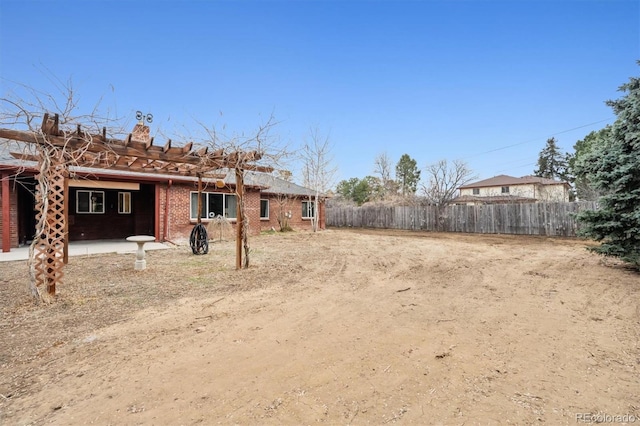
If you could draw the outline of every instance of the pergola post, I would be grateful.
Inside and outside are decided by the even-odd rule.
[[[33,266],[35,273],[35,286],[39,289],[45,289],[49,299],[55,297],[56,285],[62,283],[65,260],[66,224],[65,215],[65,178],[67,174],[67,169],[62,156],[55,152],[47,154],[50,162],[49,167],[40,167],[41,173],[36,177],[39,183],[36,198],[36,208],[37,234],[34,240],[34,251]]]
[[[200,173],[198,173],[197,195],[197,224],[201,224],[202,220],[201,218],[202,200],[201,201],[202,195],[202,177]]]
[[[245,267],[248,267],[248,245],[243,246],[246,237],[244,203],[244,171],[272,172],[274,168],[255,164],[263,157],[260,151],[237,151],[225,153],[223,148],[208,154],[207,146],[193,151],[193,141],[174,148],[169,140],[164,146],[154,146],[152,137],[142,141],[130,134],[122,140],[107,137],[106,127],[102,129],[102,133],[89,134],[78,125],[75,131],[64,131],[59,128],[59,116],[45,113],[40,132],[0,128],[0,137],[37,145],[40,155],[34,155],[24,152],[11,152],[12,156],[23,161],[37,161],[39,166],[38,191],[36,195],[37,221],[36,233],[30,251],[30,287],[35,297],[45,298],[55,296],[56,284],[62,283],[63,267],[68,258],[68,236],[66,203],[69,191],[67,179],[69,166],[98,168],[130,172],[172,174],[184,176],[199,176],[198,204],[201,204],[202,176],[223,169],[234,169],[236,177],[237,207],[237,225],[236,268],[241,270],[244,250]],[[9,186],[8,175],[2,174],[2,187],[3,251],[9,251],[10,241]],[[159,186],[156,186],[156,238],[159,238]],[[200,213],[201,205],[198,209],[198,222],[201,223]],[[165,209],[169,202],[167,193]],[[148,128],[143,130],[148,137]]]
[[[243,179],[243,171],[237,167],[235,169],[236,193],[237,197],[236,210],[236,269],[238,270],[242,268],[242,252],[244,216],[243,207],[244,184]]]

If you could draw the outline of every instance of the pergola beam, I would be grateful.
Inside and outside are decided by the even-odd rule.
[[[74,134],[69,136],[51,135],[44,135],[28,132],[0,128],[0,137],[8,139],[37,144],[49,144],[71,150],[77,150],[97,154],[112,153],[120,158],[127,157],[178,163],[199,166],[204,170],[210,170],[218,168],[233,168],[240,166],[246,170],[271,172],[273,168],[249,164],[260,159],[262,155],[256,151],[239,152],[235,151],[225,155],[220,149],[208,154],[205,146],[196,152],[191,151],[194,143],[190,142],[183,147],[169,148],[164,152],[165,148],[158,146],[151,146],[147,147],[147,143],[134,141],[128,137],[124,140],[110,139],[102,142],[102,135],[91,135],[85,136]],[[118,163],[122,164],[119,158]]]
[[[199,147],[194,150],[193,142],[187,142],[183,146],[173,147],[170,139],[162,146],[154,146],[154,137],[148,138],[148,128],[144,128],[145,140],[136,140],[131,133],[123,139],[107,138],[106,127],[99,134],[91,134],[78,124],[75,131],[60,129],[58,116],[45,113],[39,133],[0,128],[0,137],[47,147],[55,147],[56,154],[52,166],[41,172],[42,176],[51,187],[47,194],[38,194],[39,213],[37,217],[53,224],[47,232],[38,236],[36,259],[46,259],[45,263],[36,263],[37,273],[36,286],[45,285],[50,295],[55,295],[55,284],[61,280],[63,275],[62,268],[66,262],[68,237],[67,222],[68,181],[66,172],[70,166],[117,170],[145,173],[173,173],[183,176],[197,176],[201,191],[201,177],[220,169],[231,169],[235,170],[237,202],[237,247],[236,268],[241,269],[245,216],[243,197],[244,193],[244,171],[272,172],[273,168],[254,164],[263,157],[260,151],[238,151],[226,152],[222,148],[209,153],[207,147]],[[9,176],[2,173],[2,223],[9,224]],[[43,158],[25,153],[10,153],[16,158],[33,161],[43,164]],[[8,231],[2,233],[3,250],[8,249],[10,244]],[[49,209],[45,211],[42,197],[47,197]],[[246,267],[249,257],[245,257]]]

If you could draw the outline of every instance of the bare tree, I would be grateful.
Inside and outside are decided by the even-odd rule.
[[[271,131],[277,124],[273,115],[270,115],[268,119],[250,134],[242,133],[229,134],[223,133],[227,126],[222,126],[222,131],[218,131],[216,126],[208,126],[199,121],[198,123],[205,134],[200,143],[207,147],[224,152],[236,152],[246,157],[238,158],[238,166],[235,170],[235,184],[234,189],[237,202],[237,224],[241,231],[237,241],[239,252],[243,251],[242,267],[248,268],[250,264],[250,250],[248,236],[249,225],[243,189],[247,174],[254,171],[285,170],[283,166],[290,153],[286,146],[280,145],[278,140],[271,135]]]
[[[391,173],[392,167],[391,161],[387,153],[384,152],[377,155],[374,161],[374,174],[378,174],[382,182],[384,182],[391,179]]]
[[[68,176],[70,167],[77,166],[80,160],[86,166],[91,167],[91,161],[98,162],[102,159],[98,156],[86,156],[93,134],[109,135],[122,134],[122,127],[117,123],[121,120],[108,113],[100,113],[100,101],[89,112],[81,113],[71,80],[64,82],[49,75],[54,91],[47,93],[19,83],[12,83],[11,90],[6,91],[0,99],[0,126],[6,133],[17,132],[29,132],[38,143],[34,144],[12,145],[12,149],[21,149],[22,159],[39,158],[36,191],[36,226],[29,252],[29,290],[36,302],[52,302],[55,295],[55,285],[62,281],[63,247],[67,239],[65,219],[61,213],[64,203],[64,179]],[[72,139],[85,141],[85,145],[71,144]],[[52,143],[51,134],[64,143]]]
[[[293,173],[289,170],[285,169],[282,169],[274,171],[274,174],[279,178],[283,180],[288,182],[292,182],[293,178]]]
[[[313,232],[318,231],[320,194],[324,194],[333,186],[337,169],[333,164],[333,158],[331,154],[332,147],[328,136],[322,136],[318,128],[312,128],[310,132],[309,138],[302,149],[303,171],[303,184],[314,191],[314,195],[309,197],[309,202],[312,225]]]
[[[427,165],[425,169],[428,181],[428,183],[422,185],[422,192],[430,203],[439,206],[443,206],[450,203],[455,197],[458,188],[477,178],[473,172],[463,160],[455,160],[450,163],[445,159],[432,164]]]
[[[388,195],[393,194],[397,191],[397,186],[396,182],[391,179],[391,173],[394,166],[393,166],[390,158],[386,152],[384,152],[377,155],[374,161],[374,173],[380,176],[381,185],[382,189],[382,199],[386,198]]]
[[[428,184],[422,184],[422,191],[428,202],[436,206],[438,212],[437,221],[438,227],[442,219],[443,208],[451,202],[455,198],[458,188],[477,178],[473,172],[463,160],[455,160],[450,163],[445,159],[426,166],[425,170],[428,181]]]
[[[275,198],[278,207],[277,218],[278,223],[280,232],[284,232],[291,231],[292,229],[289,224],[289,220],[291,219],[292,215],[291,207],[292,197],[287,194],[277,194]]]

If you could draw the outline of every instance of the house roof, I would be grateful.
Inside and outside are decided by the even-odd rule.
[[[530,184],[553,185],[570,185],[566,182],[534,176],[515,177],[506,175],[499,175],[491,178],[468,184],[459,187],[459,189],[505,186],[526,185]]]
[[[132,132],[122,139],[115,138],[108,135],[105,126],[100,133],[91,133],[78,124],[74,132],[68,125],[66,129],[61,128],[58,114],[51,114],[44,112],[41,127],[38,131],[0,128],[0,137],[35,144],[61,148],[72,157],[75,165],[90,168],[99,168],[148,173],[168,173],[173,175],[198,176],[210,173],[213,169],[230,168],[240,168],[244,170],[258,171],[270,173],[274,170],[270,167],[259,164],[264,154],[259,150],[227,150],[220,147],[209,153],[209,146],[198,146],[194,148],[194,143],[190,141],[180,146],[173,146],[169,138],[163,146],[154,145],[154,138],[149,136],[149,127],[139,122]],[[22,159],[38,161],[37,157],[30,157],[23,154],[18,154]]]
[[[311,189],[304,187],[277,177],[268,173],[252,171],[245,171],[244,185],[258,187],[262,188],[262,193],[269,194],[284,194],[298,196],[315,196],[315,191]],[[231,185],[235,185],[235,173],[233,169],[221,169],[216,171],[224,176],[224,183]]]
[[[270,174],[259,172],[247,171],[245,177],[245,184],[257,186],[264,188],[261,192],[268,194],[284,194],[300,196],[313,196],[317,193],[313,190],[279,178]],[[226,183],[235,184],[235,173],[231,170],[227,175],[224,180]]]
[[[252,171],[246,171],[244,185],[252,187],[259,187],[264,194],[284,194],[298,196],[314,196],[316,192],[310,189],[282,179],[267,173]],[[137,172],[118,170],[112,170],[104,168],[76,167],[70,167],[70,170],[79,174],[98,179],[123,179],[130,180],[163,181],[167,180],[197,182],[198,178],[194,176],[186,176],[170,174]],[[19,159],[11,155],[12,152],[36,155],[35,145],[1,138],[0,139],[0,172],[7,170],[15,171],[28,170],[33,172],[37,171],[37,162]],[[223,169],[212,172],[222,178],[227,185],[235,185],[235,172],[231,169]],[[203,182],[214,182],[216,178],[209,178],[203,177]]]

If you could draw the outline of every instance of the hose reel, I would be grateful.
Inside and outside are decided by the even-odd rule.
[[[197,223],[194,227],[191,232],[190,237],[190,246],[192,250],[193,254],[199,255],[208,253],[208,237],[206,227],[201,223]]]

